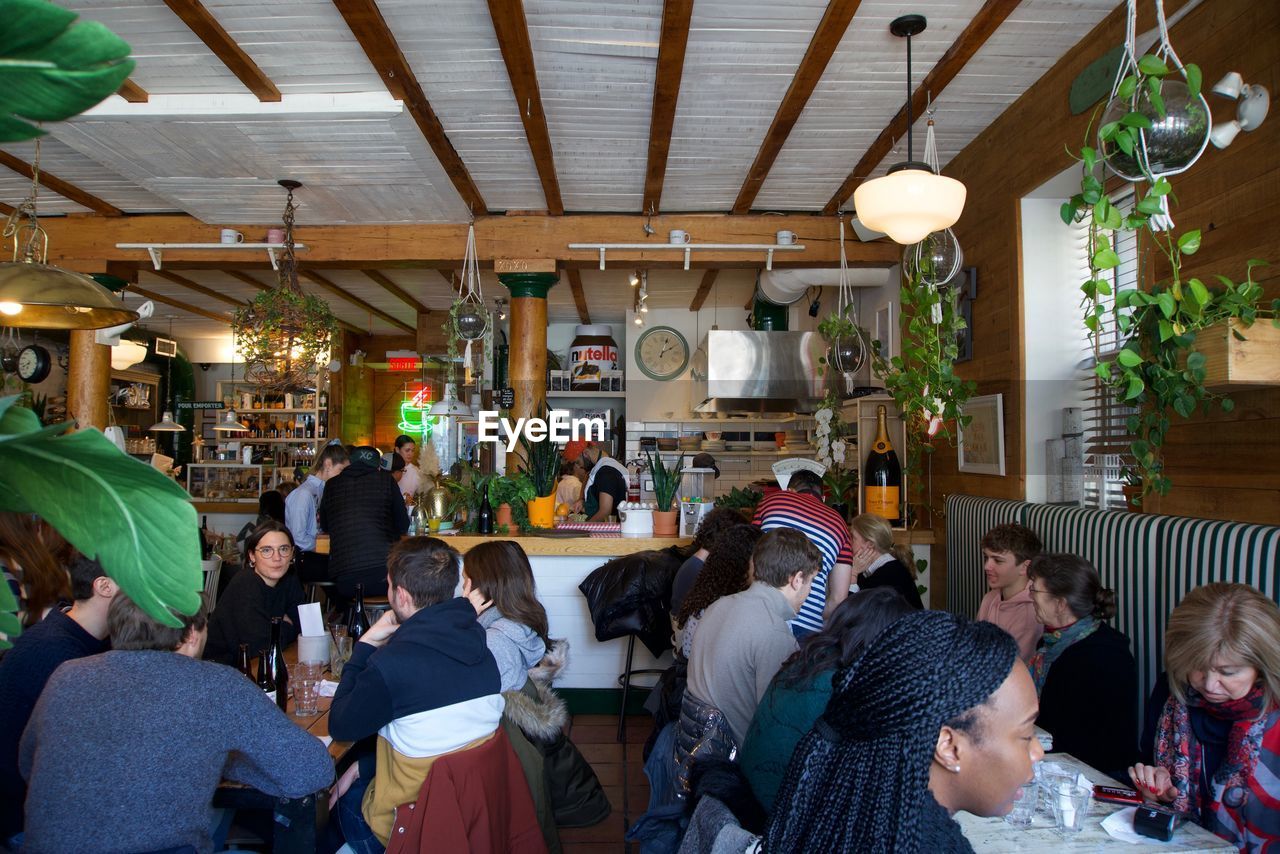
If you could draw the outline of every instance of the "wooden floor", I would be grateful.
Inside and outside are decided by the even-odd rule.
[[[594,854],[598,852],[618,853],[638,849],[638,845],[628,846],[624,840],[625,831],[647,808],[649,793],[648,782],[643,773],[643,745],[650,732],[652,718],[646,715],[629,717],[624,744],[616,741],[617,717],[610,715],[576,715],[572,718],[569,736],[593,768],[612,806],[612,813],[606,820],[592,827],[559,830],[564,854]]]

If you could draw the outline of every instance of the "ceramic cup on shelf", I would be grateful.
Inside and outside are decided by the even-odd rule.
[[[265,242],[273,244],[282,244],[284,241],[284,230],[281,228],[269,228],[266,233],[266,238]]]
[[[223,228],[220,233],[220,242],[223,244],[236,244],[244,242],[244,235],[240,232],[234,229],[228,228]]]
[[[796,237],[795,232],[787,230],[779,230],[775,236],[777,245],[794,245]]]
[[[690,239],[687,231],[678,229],[674,229],[669,232],[669,243],[683,245],[688,244]]]

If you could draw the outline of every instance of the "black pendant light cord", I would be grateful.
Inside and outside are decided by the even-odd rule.
[[[913,14],[902,16],[891,22],[889,29],[894,36],[907,39],[906,104],[908,153],[906,161],[898,163],[889,168],[888,172],[892,173],[904,169],[920,169],[932,172],[932,168],[923,163],[914,161],[913,142],[913,126],[914,122],[912,78],[912,37],[921,33],[927,28],[927,22],[924,16]]]
[[[913,99],[912,82],[912,37],[909,31],[906,37],[907,45],[907,65],[906,98],[907,120],[908,161],[914,161],[913,152],[913,118],[912,103]]]

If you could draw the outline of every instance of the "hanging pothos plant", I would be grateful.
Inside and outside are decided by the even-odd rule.
[[[272,386],[271,377],[276,376],[283,380],[290,374],[314,374],[323,360],[328,358],[332,342],[338,333],[338,324],[327,302],[316,296],[281,286],[259,292],[245,308],[237,310],[232,321],[233,337],[245,363],[245,377],[252,379],[259,375]]]
[[[1122,404],[1138,409],[1126,422],[1133,439],[1129,448],[1143,494],[1167,494],[1172,483],[1164,474],[1163,447],[1172,412],[1186,419],[1216,403],[1225,413],[1233,410],[1233,401],[1204,387],[1206,357],[1196,350],[1197,333],[1232,320],[1245,327],[1265,317],[1280,326],[1280,298],[1262,308],[1263,289],[1252,278],[1252,270],[1266,261],[1247,260],[1241,282],[1219,273],[1212,287],[1197,277],[1183,279],[1184,259],[1200,250],[1202,235],[1198,228],[1176,234],[1167,213],[1174,190],[1166,176],[1153,174],[1144,155],[1144,131],[1152,127],[1152,116],[1166,117],[1166,105],[1161,93],[1171,75],[1180,74],[1190,100],[1200,98],[1201,72],[1194,64],[1172,68],[1159,56],[1145,55],[1117,85],[1117,100],[1130,103],[1130,111],[1099,127],[1097,138],[1104,150],[1141,170],[1145,192],[1134,192],[1132,205],[1123,210],[1111,202],[1097,173],[1104,159],[1092,145],[1092,124],[1076,157],[1082,164],[1081,190],[1062,206],[1061,217],[1067,225],[1087,220],[1089,278],[1082,284],[1084,320],[1095,355],[1095,372]],[[1116,250],[1122,232],[1137,232],[1140,244],[1157,249],[1168,263],[1168,280],[1157,282],[1143,281],[1144,264],[1139,264],[1137,287],[1116,291],[1115,272],[1122,262]],[[1121,345],[1108,353],[1099,337],[1118,329]],[[1233,324],[1230,334],[1242,341],[1247,336]]]
[[[922,473],[924,454],[933,452],[933,443],[940,435],[954,446],[953,423],[968,424],[968,418],[962,414],[963,406],[977,392],[975,384],[956,375],[954,365],[958,356],[959,336],[967,325],[958,308],[958,289],[947,285],[938,286],[924,280],[929,270],[917,268],[911,277],[905,278],[900,290],[900,312],[904,321],[901,331],[899,355],[890,357],[879,339],[872,342],[873,367],[901,412],[907,435],[905,466],[914,503],[932,512],[925,495]]]

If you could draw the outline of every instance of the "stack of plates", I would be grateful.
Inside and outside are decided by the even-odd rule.
[[[750,451],[752,448],[752,443],[747,441],[731,441],[725,443],[726,450],[733,451]]]
[[[680,450],[696,450],[699,448],[701,440],[696,436],[684,436],[679,438],[679,446]]]
[[[756,451],[773,451],[777,450],[776,442],[772,441],[756,441],[752,443],[752,449]]]
[[[726,446],[724,440],[703,440],[701,444],[701,449],[708,452],[721,451],[725,450]]]

